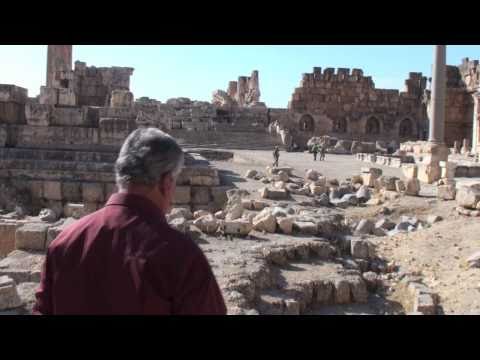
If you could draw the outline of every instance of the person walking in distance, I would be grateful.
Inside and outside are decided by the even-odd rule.
[[[80,219],[62,231],[49,245],[33,310],[34,314],[58,315],[62,314],[77,315],[140,315],[177,315],[192,314],[225,315],[227,311],[222,294],[207,259],[198,245],[188,236],[170,227],[165,216],[169,211],[176,189],[176,180],[183,166],[184,153],[173,138],[156,128],[142,128],[134,131],[126,138],[115,164],[116,181],[119,192],[112,195],[103,208]]]
[[[314,144],[312,148],[313,158],[314,156],[314,161],[318,160],[317,159],[317,156],[319,149],[317,144]]]
[[[323,161],[325,160],[326,148],[326,144],[322,144],[322,145],[320,149],[320,160]]]
[[[273,155],[274,160],[273,167],[278,167],[278,163],[280,154],[279,148],[277,145],[274,150]]]

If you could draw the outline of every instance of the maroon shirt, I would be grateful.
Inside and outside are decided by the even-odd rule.
[[[49,246],[39,288],[36,295],[34,314],[226,314],[226,308],[220,289],[205,256],[199,247],[187,236],[169,227],[163,214],[150,200],[137,195],[117,193],[111,196],[105,207],[77,221],[62,232]]]

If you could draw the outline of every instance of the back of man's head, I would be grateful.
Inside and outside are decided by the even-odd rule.
[[[132,185],[154,186],[160,181],[164,175],[171,174],[174,178],[179,174],[183,165],[184,157],[183,151],[174,139],[167,134],[156,128],[139,128],[131,133],[126,139],[122,146],[118,157],[115,164],[116,180],[119,189],[125,189]]]

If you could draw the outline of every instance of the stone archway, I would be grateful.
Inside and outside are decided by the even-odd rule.
[[[312,116],[308,114],[304,114],[300,119],[299,124],[299,130],[303,132],[313,132],[314,130],[314,120]]]
[[[372,116],[373,117],[368,118],[366,122],[365,129],[365,133],[369,135],[376,135],[380,134],[380,122],[377,118]]]
[[[407,118],[406,118],[402,120],[399,125],[399,137],[402,138],[412,137],[414,134],[413,122],[411,119]]]

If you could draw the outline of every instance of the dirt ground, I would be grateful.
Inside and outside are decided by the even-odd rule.
[[[399,273],[418,274],[424,283],[440,296],[440,305],[444,314],[480,314],[480,269],[467,269],[463,264],[466,258],[480,249],[480,219],[461,216],[455,212],[455,201],[437,201],[434,196],[434,187],[424,185],[419,197],[405,196],[378,206],[361,207],[351,207],[345,210],[345,216],[353,220],[363,218],[378,219],[383,217],[382,210],[385,206],[393,212],[388,217],[395,222],[403,215],[415,216],[420,220],[425,220],[430,214],[442,216],[443,220],[424,229],[392,236],[378,237],[372,236],[370,240],[376,244],[376,250],[378,255],[397,264]],[[313,161],[312,155],[307,153],[283,153],[280,158],[280,166],[290,166],[295,169],[294,174],[302,176],[306,169],[313,168],[329,178],[335,177],[340,181],[353,175],[360,173],[360,168],[369,164],[355,160],[351,155],[328,155],[325,162]],[[225,181],[234,183],[237,187],[253,191],[260,187],[258,181],[243,178],[247,169],[265,171],[265,166],[270,164],[271,153],[267,151],[237,151],[233,160],[225,161],[212,161],[213,165],[219,169]],[[369,304],[353,310],[336,308],[332,310],[324,309],[317,313],[373,313],[368,308],[377,300],[373,299]],[[392,281],[390,290],[387,295],[388,299],[394,302],[400,298],[400,282]],[[378,166],[382,168],[385,174],[403,177],[400,169]]]

